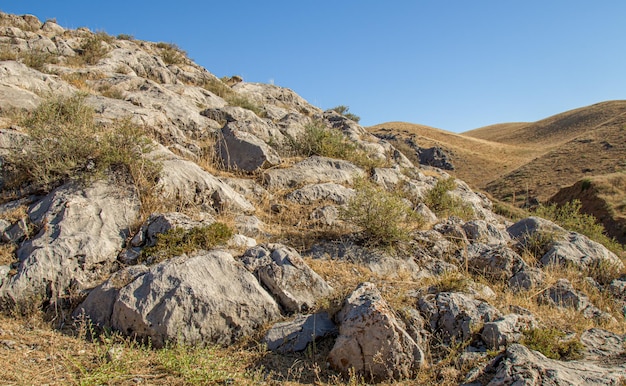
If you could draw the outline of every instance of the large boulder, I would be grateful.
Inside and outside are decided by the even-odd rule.
[[[335,183],[323,183],[319,184],[307,185],[299,189],[293,191],[286,195],[287,200],[303,205],[310,205],[318,202],[329,201],[341,205],[346,204],[350,198],[354,196],[355,192],[354,190]]]
[[[237,212],[254,212],[254,206],[240,194],[235,191],[228,185],[204,170],[194,162],[182,159],[163,147],[159,145],[148,155],[153,160],[162,163],[162,169],[157,190],[162,200],[174,202],[180,206],[199,206],[206,211],[220,212],[224,210],[231,210]]]
[[[512,237],[524,248],[531,246],[541,248],[547,252],[539,257],[542,264],[547,265],[551,264],[572,265],[582,269],[594,267],[605,267],[620,270],[624,266],[619,257],[602,245],[581,234],[574,232],[569,232],[557,225],[547,220],[537,217],[530,217],[521,220],[511,226],[507,230]]]
[[[612,364],[598,364],[583,360],[579,361],[560,361],[547,358],[539,352],[531,350],[521,344],[510,344],[495,370],[495,375],[487,385],[492,386],[517,385],[539,386],[544,385],[619,385],[626,381],[626,365],[623,361]]]
[[[91,293],[78,309],[97,324],[117,330],[129,336],[150,340],[155,347],[161,347],[169,341],[176,341],[188,344],[230,344],[253,333],[265,324],[281,317],[278,305],[251,274],[227,252],[215,250],[199,252],[191,257],[183,255],[160,263],[143,272],[123,275],[130,281],[115,282],[121,278],[117,275]]]
[[[305,184],[315,184],[327,182],[333,182],[339,184],[348,183],[352,183],[354,179],[365,175],[364,171],[347,161],[317,156],[313,156],[302,161],[289,168],[281,169],[272,169],[264,174],[264,182],[269,189],[278,189],[293,188]]]
[[[5,306],[20,304],[37,304],[44,301],[56,302],[67,295],[70,290],[77,292],[93,287],[101,282],[102,278],[109,274],[116,261],[116,257],[129,234],[129,229],[139,214],[139,200],[133,188],[125,184],[98,181],[86,187],[81,187],[71,184],[61,186],[31,206],[28,212],[30,223],[39,229],[38,233],[21,245],[17,252],[19,263],[16,274],[4,282],[0,289],[0,297]]]
[[[339,335],[329,355],[329,362],[332,367],[346,374],[350,371],[354,371],[369,380],[377,381],[395,379],[403,379],[411,377],[415,372],[425,365],[425,356],[423,350],[407,332],[402,321],[398,320],[393,311],[382,298],[380,293],[373,283],[363,283],[346,299],[343,307],[337,316],[340,327]]]
[[[297,252],[292,248],[279,244],[268,244],[254,247],[246,251],[242,258],[243,263],[278,300],[283,309],[289,312],[297,312],[306,311],[314,307],[316,300],[326,297],[333,291],[332,287],[308,266]]]
[[[254,135],[240,129],[238,123],[228,123],[222,128],[220,138],[217,147],[223,164],[229,169],[242,170],[247,172],[251,172],[266,168],[280,164],[281,160],[278,154],[268,145],[263,141]]]

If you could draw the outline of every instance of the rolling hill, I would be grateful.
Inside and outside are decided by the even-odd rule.
[[[626,172],[626,100],[603,102],[561,113],[536,122],[501,123],[457,134],[426,126],[401,122],[389,122],[367,128],[374,134],[396,135],[395,142],[402,148],[401,142],[411,139],[421,147],[438,146],[448,154],[456,169],[450,173],[464,180],[474,188],[482,190],[499,200],[522,206],[546,202],[557,193],[583,179]]]

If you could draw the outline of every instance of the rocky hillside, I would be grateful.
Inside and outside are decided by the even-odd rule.
[[[109,384],[303,384],[511,384],[619,384],[626,381],[625,347],[626,273],[623,257],[585,236],[535,216],[514,223],[493,213],[490,199],[438,168],[414,163],[390,143],[334,111],[321,111],[287,88],[247,82],[238,77],[220,79],[191,61],[176,45],[139,41],[125,35],[114,37],[84,29],[70,30],[35,17],[0,14],[0,146],[2,163],[0,306],[3,312],[0,334],[1,377],[6,383]],[[59,338],[49,327],[66,333]]]

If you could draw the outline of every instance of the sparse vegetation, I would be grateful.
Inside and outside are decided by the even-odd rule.
[[[455,178],[451,177],[446,179],[439,179],[434,187],[429,190],[424,198],[424,203],[439,217],[456,216],[465,220],[471,219],[474,215],[472,208],[460,198],[452,195],[448,192],[456,188]]]
[[[187,53],[175,44],[171,43],[159,42],[156,46],[161,49],[160,54],[165,64],[170,65],[183,64],[187,54]]]
[[[423,226],[423,219],[411,209],[409,205],[401,198],[372,183],[365,180],[355,182],[356,195],[348,201],[347,207],[341,211],[342,218],[356,225],[364,231],[368,242],[375,245],[389,246],[401,241],[408,240],[410,230]]]
[[[305,126],[304,132],[300,137],[296,138],[287,137],[288,141],[287,146],[290,152],[298,156],[309,157],[314,155],[346,160],[366,169],[370,169],[383,166],[385,162],[381,160],[371,159],[366,152],[360,149],[345,136],[341,131],[330,129],[322,121],[315,121]]]
[[[28,137],[21,149],[13,149],[7,157],[8,187],[18,187],[25,183],[44,191],[48,191],[64,182],[71,180],[85,181],[91,178],[101,178],[105,172],[116,171],[122,169],[130,174],[136,182],[141,179],[147,182],[154,180],[159,171],[159,166],[140,157],[150,150],[150,142],[143,134],[141,129],[128,120],[118,121],[108,127],[94,124],[94,110],[84,103],[84,94],[78,94],[71,97],[53,97],[43,102],[20,122]]]
[[[220,222],[216,222],[208,226],[195,227],[188,230],[179,227],[173,228],[164,233],[158,235],[156,245],[143,249],[140,259],[142,261],[146,261],[151,264],[157,263],[172,257],[178,256],[184,254],[188,254],[201,249],[207,250],[212,248],[229,240],[232,235],[232,230],[226,225]]]
[[[98,63],[101,59],[105,57],[108,52],[107,44],[111,43],[114,38],[103,32],[98,32],[84,39],[82,44],[81,44],[78,57],[83,62],[73,63],[74,64],[83,64],[93,65]]]
[[[541,205],[535,210],[535,214],[540,217],[550,220],[568,230],[577,232],[582,234],[597,242],[602,244],[614,252],[620,254],[624,252],[624,247],[614,240],[608,237],[604,232],[604,227],[596,221],[595,217],[581,212],[581,202],[577,199],[560,206],[555,204],[547,205]]]
[[[344,105],[340,105],[330,109],[332,110],[351,120],[352,120],[357,123],[359,123],[360,119],[360,117],[354,114],[349,112],[349,107]]]
[[[572,338],[566,339],[566,334],[562,331],[555,328],[537,328],[523,331],[523,337],[520,343],[524,344],[529,348],[540,352],[547,357],[558,360],[572,360],[581,358],[584,347],[578,338]]]

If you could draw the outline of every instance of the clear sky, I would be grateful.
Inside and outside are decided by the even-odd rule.
[[[571,109],[607,100],[626,99],[626,1],[622,0],[428,0],[333,0],[299,0],[159,1],[14,0],[0,3],[2,12],[35,15],[43,21],[51,17],[66,28],[86,27],[113,35],[128,34],[138,39],[174,43],[186,51],[191,58],[217,76],[241,75],[248,82],[273,83],[293,90],[313,104],[324,109],[346,104],[365,126],[391,121],[402,121],[423,124],[454,132],[461,132],[496,123],[537,120]]]

